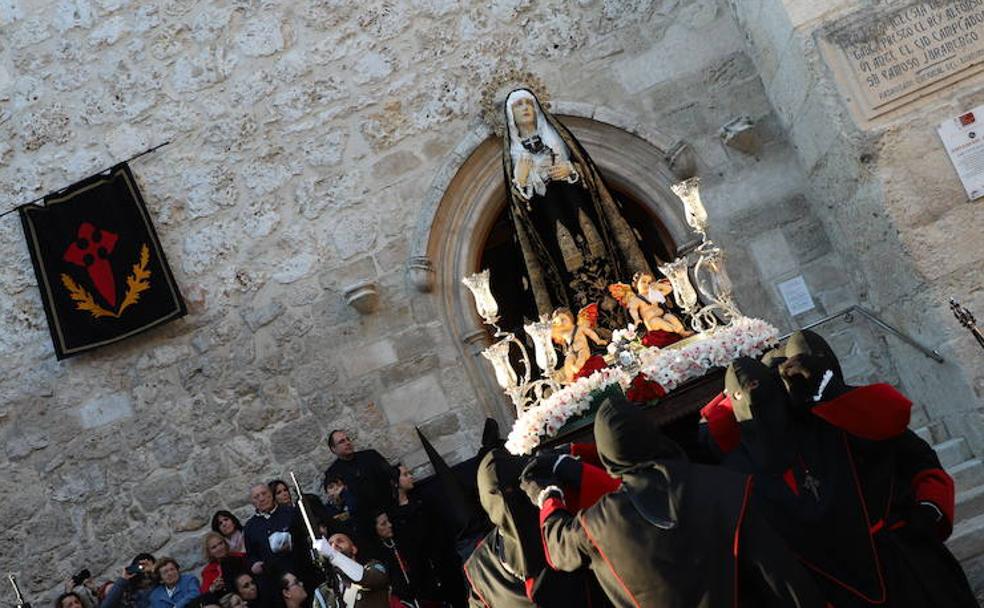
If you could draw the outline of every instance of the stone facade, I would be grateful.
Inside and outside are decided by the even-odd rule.
[[[107,576],[139,550],[175,554],[185,567],[199,563],[199,541],[212,510],[229,507],[245,514],[248,484],[294,471],[311,485],[331,458],[324,435],[332,428],[352,429],[356,442],[418,468],[426,462],[412,429],[419,425],[452,463],[472,455],[484,416],[506,417],[503,401],[465,369],[475,337],[454,333],[443,302],[463,288],[445,280],[423,293],[407,270],[427,208],[485,137],[476,122],[483,82],[512,67],[540,74],[565,112],[636,133],[654,146],[682,139],[694,150],[714,239],[727,250],[741,308],[789,330],[860,302],[947,356],[942,367],[858,321],[825,328],[854,379],[894,381],[930,408],[920,422],[942,422],[980,455],[984,434],[973,428],[984,380],[967,361],[980,354],[939,304],[954,291],[982,313],[980,245],[952,246],[980,232],[980,216],[965,202],[930,125],[982,99],[979,87],[967,82],[875,133],[855,129],[809,42],[827,15],[809,2],[727,3],[722,0],[543,1],[376,0],[360,3],[319,0],[7,0],[0,3],[0,178],[3,209],[24,202],[165,140],[173,143],[132,165],[191,312],[185,319],[118,345],[61,363],[55,362],[26,247],[14,215],[0,219],[6,261],[0,268],[0,422],[0,486],[10,498],[0,506],[0,561],[19,573],[28,593],[52,596],[65,578],[85,565]],[[816,309],[793,319],[786,311],[776,285],[801,275],[812,292]],[[346,303],[347,288],[366,281],[379,290],[378,311],[362,315]],[[741,146],[724,145],[719,131],[742,116],[754,137]],[[666,199],[665,213],[680,214],[675,201]]]

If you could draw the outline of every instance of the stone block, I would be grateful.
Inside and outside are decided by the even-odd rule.
[[[304,417],[280,427],[270,434],[270,445],[273,456],[276,461],[283,464],[300,457],[314,453],[323,448],[327,452],[327,442],[316,420],[312,417]]]
[[[372,257],[367,256],[358,258],[346,264],[324,272],[319,277],[319,284],[326,289],[340,290],[361,281],[377,278],[377,270]]]
[[[380,395],[378,401],[391,425],[406,422],[420,424],[431,418],[449,410],[449,405],[438,381],[434,374],[429,374],[398,387],[393,388]]]
[[[436,369],[439,365],[439,358],[435,353],[419,355],[409,357],[401,357],[399,362],[387,368],[381,375],[381,379],[384,386],[388,388],[401,385],[430,371]]]
[[[797,222],[783,226],[782,231],[789,248],[795,259],[799,264],[807,264],[831,252],[831,245],[825,228],[819,220],[811,215]]]
[[[627,93],[635,94],[680,75],[704,70],[715,64],[720,57],[729,55],[743,48],[741,37],[733,21],[725,18],[720,18],[695,30],[682,24],[671,25],[667,30],[661,45],[653,46],[637,55],[615,60],[613,68],[620,83]]]
[[[356,377],[398,362],[398,358],[394,343],[388,339],[384,339],[365,345],[355,345],[347,349],[342,360],[342,364],[349,377]]]
[[[798,269],[798,265],[786,238],[781,229],[773,229],[752,238],[749,242],[749,250],[763,278],[769,280],[795,274]]]
[[[146,511],[153,511],[159,507],[173,503],[182,498],[186,493],[185,486],[179,474],[172,473],[170,474],[156,474],[137,484],[133,491],[134,498]]]
[[[285,310],[284,305],[278,301],[275,300],[262,305],[256,305],[244,310],[242,314],[244,321],[251,331],[255,332],[260,328],[270,323],[279,317]]]
[[[453,412],[448,412],[422,425],[420,428],[425,437],[432,441],[442,437],[455,434],[460,430],[460,423],[457,415]]]
[[[218,450],[208,449],[193,455],[182,468],[182,476],[187,492],[192,493],[199,492],[215,486],[227,478],[229,471]]]
[[[182,465],[194,450],[195,446],[191,438],[172,427],[163,425],[163,431],[148,445],[161,467],[176,467]]]

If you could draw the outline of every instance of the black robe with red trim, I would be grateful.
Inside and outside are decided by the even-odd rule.
[[[878,384],[853,389],[790,420],[788,438],[797,452],[790,466],[780,474],[759,472],[741,445],[741,426],[735,419],[727,397],[718,397],[702,410],[705,438],[727,467],[755,474],[755,499],[803,564],[811,571],[829,601],[838,608],[878,606],[933,608],[957,608],[978,606],[961,567],[942,542],[952,531],[955,495],[952,478],[943,470],[933,449],[907,428],[912,403],[890,385]],[[908,516],[919,502],[931,502],[943,515],[934,537],[908,525]]]
[[[603,497],[595,505],[573,516],[561,499],[549,498],[540,512],[547,562],[554,568],[567,571],[590,567],[613,604],[619,607],[673,608],[776,607],[823,607],[812,580],[791,556],[782,541],[759,514],[747,508],[752,479],[717,468],[677,461],[664,463],[674,486],[682,484],[680,519],[671,530],[651,525],[636,509],[626,492],[618,490]]]
[[[560,572],[547,568],[534,577],[523,580],[511,572],[496,551],[497,531],[493,530],[479,544],[464,564],[464,571],[470,587],[469,604],[470,608],[576,608],[580,607],[603,608],[609,605],[588,571]],[[592,444],[573,444],[570,454],[583,459],[579,485],[564,488],[566,498],[578,508],[591,506],[602,496],[618,488],[620,482],[598,467],[597,454]],[[538,544],[539,539],[530,539]]]

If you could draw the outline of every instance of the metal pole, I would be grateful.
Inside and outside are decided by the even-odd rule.
[[[849,323],[853,321],[852,314],[858,313],[872,322],[881,329],[893,335],[921,352],[926,356],[941,364],[946,361],[938,351],[928,348],[884,321],[872,312],[858,305],[853,305],[843,310],[803,326],[800,330],[808,330],[836,319],[842,318]],[[779,339],[783,340],[787,338],[792,334],[786,334]]]

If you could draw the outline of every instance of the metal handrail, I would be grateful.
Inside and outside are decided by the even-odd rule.
[[[852,323],[855,312],[862,315],[884,331],[890,333],[921,352],[926,356],[941,364],[946,361],[937,350],[929,348],[921,344],[911,337],[885,322],[871,311],[859,305],[853,305],[843,310],[808,324],[798,330],[808,330],[836,319],[843,318],[845,322]],[[790,332],[779,339],[784,340],[794,332]]]

